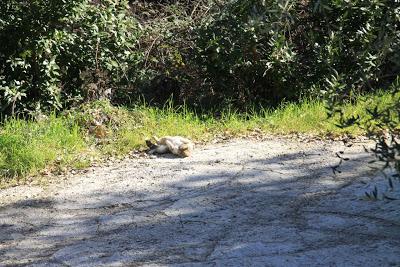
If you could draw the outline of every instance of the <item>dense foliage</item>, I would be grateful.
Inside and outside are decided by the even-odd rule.
[[[59,109],[67,107],[71,104],[104,96],[111,97],[115,88],[122,90],[133,83],[142,74],[138,66],[143,58],[137,49],[141,31],[138,22],[129,15],[127,7],[128,1],[117,1],[105,0],[93,2],[88,0],[36,0],[28,1],[6,0],[0,2],[0,113],[5,114],[12,114],[23,111],[33,111],[43,109]]]
[[[269,103],[277,103],[283,99],[296,100],[302,93],[328,93],[332,96],[344,96],[351,91],[364,91],[388,86],[400,72],[400,53],[399,4],[394,1],[310,1],[238,0],[230,3],[222,12],[200,27],[198,31],[196,56],[199,66],[205,67],[205,78],[209,82],[208,87],[223,99],[230,98],[235,102],[262,101]]]
[[[215,107],[233,104],[237,107],[245,108],[250,104],[276,105],[283,100],[297,100],[306,95],[327,95],[333,111],[339,102],[346,99],[353,93],[388,88],[400,72],[400,57],[399,4],[395,1],[386,0],[366,1],[337,1],[319,0],[299,1],[259,0],[134,1],[130,4],[126,1],[58,0],[54,1],[44,0],[24,1],[9,0],[0,2],[0,101],[2,114],[41,109],[61,109],[82,101],[105,97],[120,103],[136,101],[144,94],[146,100],[162,105],[173,94],[175,103],[185,102],[193,106]]]

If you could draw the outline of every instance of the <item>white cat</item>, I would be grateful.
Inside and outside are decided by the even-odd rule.
[[[154,145],[150,140],[146,140],[146,144],[150,149],[148,153],[151,154],[158,153],[156,154],[171,153],[183,157],[188,157],[192,154],[194,147],[194,143],[190,140],[186,138],[179,136],[166,136],[161,138],[153,137],[156,142]]]

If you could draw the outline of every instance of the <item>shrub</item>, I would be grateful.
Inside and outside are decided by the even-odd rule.
[[[315,12],[313,18],[307,18],[309,32],[307,36],[310,40],[310,44],[314,44],[314,49],[310,53],[313,82],[326,93],[335,98],[348,96],[350,92],[370,91],[382,88],[388,88],[400,72],[400,22],[399,18],[400,8],[396,1],[381,0],[377,1],[314,1],[310,7]]]
[[[372,1],[327,1],[315,0],[311,1],[245,0],[231,1],[216,15],[197,29],[196,47],[194,51],[197,65],[202,68],[209,95],[220,100],[231,100],[242,105],[251,101],[274,104],[284,100],[296,100],[306,93],[326,94],[344,97],[354,91],[368,91],[387,86],[393,81],[400,71],[399,36],[399,6],[393,1],[386,0]]]
[[[134,10],[134,15],[142,24],[144,29],[144,33],[141,39],[141,46],[145,52],[146,57],[143,66],[146,70],[146,74],[151,74],[151,77],[147,76],[140,84],[137,91],[132,92],[131,99],[137,99],[138,95],[143,96],[146,101],[152,105],[162,107],[167,102],[172,99],[175,105],[180,105],[184,102],[188,102],[192,105],[196,105],[201,93],[201,80],[200,69],[193,63],[195,34],[194,29],[203,23],[204,20],[215,12],[213,0],[195,0],[191,1],[181,0],[175,0],[171,1],[136,1],[132,3],[132,10]]]
[[[129,86],[142,75],[139,67],[143,56],[137,49],[141,31],[139,23],[129,15],[127,1],[117,1],[105,0],[93,2],[89,0],[38,0],[26,1],[8,0],[0,2],[0,97],[1,113],[9,114],[40,109],[60,109],[85,99],[91,99],[103,97],[111,97],[116,86],[123,88]]]
[[[400,91],[400,5],[395,1],[380,0],[376,1],[316,1],[312,7],[319,16],[310,20],[318,35],[314,34],[312,40],[319,45],[313,54],[315,65],[314,76],[317,76],[319,70],[321,75],[320,79],[314,83],[327,96],[329,115],[340,113],[340,127],[344,127],[356,125],[364,129],[372,139],[376,140],[376,147],[371,151],[376,155],[377,159],[386,163],[386,167],[393,167],[399,174],[400,168],[400,147],[398,143],[400,115],[399,95]],[[353,93],[375,90],[381,88],[391,95],[391,102],[381,103],[387,98],[370,99],[366,111],[369,116],[366,122],[360,116],[345,116],[343,110],[343,105],[347,103]]]
[[[243,106],[245,103],[259,101],[270,103],[275,103],[285,98],[292,98],[299,93],[300,84],[293,83],[295,76],[294,72],[298,60],[293,43],[290,38],[290,33],[297,24],[295,13],[297,4],[295,2],[285,5],[280,5],[281,1],[263,1],[254,0],[250,1],[233,1],[219,14],[197,29],[196,52],[196,61],[199,66],[204,66],[205,80],[208,87],[210,96],[222,100],[231,100],[235,103]]]

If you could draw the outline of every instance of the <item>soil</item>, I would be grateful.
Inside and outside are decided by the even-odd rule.
[[[400,266],[400,197],[392,190],[383,174],[367,162],[374,158],[363,149],[372,144],[356,140],[352,144],[334,141],[298,140],[272,137],[261,141],[249,140],[234,140],[221,144],[213,144],[197,147],[191,158],[178,158],[168,155],[152,158],[129,159],[107,166],[91,168],[87,173],[60,177],[46,186],[19,186],[0,190],[0,266],[180,266]],[[377,186],[377,201],[372,195]],[[337,155],[345,159],[337,166],[340,160]],[[395,180],[394,186],[400,187]],[[366,192],[373,198],[368,198]]]

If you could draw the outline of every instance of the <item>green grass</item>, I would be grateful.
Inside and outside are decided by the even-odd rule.
[[[109,156],[122,156],[134,149],[145,149],[144,140],[152,136],[177,135],[186,136],[194,140],[206,142],[218,136],[223,135],[233,137],[256,131],[265,133],[278,134],[305,133],[315,135],[340,135],[345,133],[356,135],[364,133],[359,128],[353,127],[342,129],[335,126],[337,118],[327,119],[325,107],[321,101],[307,99],[299,103],[285,103],[273,110],[267,109],[242,113],[229,109],[222,113],[219,118],[207,114],[197,115],[184,107],[176,109],[169,105],[161,109],[143,105],[131,110],[121,107],[113,107],[108,102],[100,101],[84,105],[78,110],[71,110],[58,117],[52,115],[45,121],[37,122],[15,119],[8,120],[0,128],[0,187],[15,183],[38,174],[45,169],[52,171],[65,168],[86,168],[93,160],[100,160]],[[380,103],[380,106],[386,106],[393,102],[393,97],[388,94],[359,97],[345,108],[345,114],[367,117],[366,110],[372,103]],[[101,126],[106,133],[106,137],[97,139],[91,131],[95,122],[101,122]]]
[[[18,119],[8,120],[0,130],[0,177],[2,177],[0,183],[6,179],[11,180],[33,174],[46,168],[48,165],[57,161],[59,164],[72,165],[74,160],[74,156],[83,151],[86,146],[78,125],[69,125],[64,118],[57,118],[53,115],[45,122],[35,122]]]

